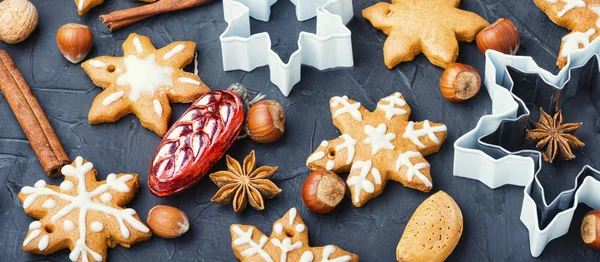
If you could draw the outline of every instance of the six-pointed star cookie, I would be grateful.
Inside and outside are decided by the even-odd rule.
[[[124,57],[112,57],[104,56],[91,59],[81,65],[96,85],[106,89],[94,99],[88,117],[90,123],[95,124],[107,122],[114,122],[133,112],[140,120],[143,126],[162,136],[166,133],[168,122],[171,116],[170,102],[177,103],[191,103],[210,90],[200,79],[197,75],[180,70],[193,61],[196,46],[194,42],[188,41],[174,42],[161,49],[155,49],[148,37],[131,34],[123,44]]]
[[[427,192],[432,189],[432,183],[429,164],[424,156],[437,152],[447,137],[447,129],[445,125],[426,121],[416,123],[408,120],[411,112],[410,108],[400,93],[396,93],[380,100],[375,111],[371,113],[358,102],[349,99],[345,96],[331,98],[330,104],[334,125],[339,129],[342,135],[336,139],[322,142],[315,152],[308,157],[307,165],[311,170],[322,169],[332,170],[337,173],[350,172],[347,181],[351,193],[352,203],[357,207],[363,206],[369,200],[381,194],[388,180],[393,180],[399,182],[408,187]]]
[[[551,20],[558,25],[570,30],[572,32],[563,37],[560,50],[557,61],[557,66],[563,68],[567,63],[569,53],[573,51],[584,47],[590,44],[594,39],[600,35],[600,2],[591,0],[534,0],[535,4],[548,15]]]
[[[96,170],[91,162],[87,162],[80,156],[70,165],[64,166],[61,171],[65,179],[59,186],[49,185],[43,180],[39,180],[33,187],[27,186],[23,187],[18,195],[23,205],[25,213],[38,219],[30,224],[28,233],[22,245],[24,251],[39,254],[51,254],[66,248],[71,250],[69,257],[71,261],[106,261],[107,247],[114,247],[118,244],[125,247],[129,247],[137,242],[148,240],[152,234],[149,229],[140,220],[135,210],[122,208],[132,200],[138,190],[139,178],[137,174],[109,174],[106,181],[96,181]]]
[[[413,60],[415,56],[422,52],[433,64],[444,68],[457,59],[459,49],[458,42],[471,42],[475,40],[477,33],[490,24],[486,20],[474,13],[458,9],[459,0],[393,0],[392,4],[381,2],[362,10],[363,17],[370,21],[374,27],[383,31],[388,37],[384,45],[384,63],[390,69],[402,62]]]
[[[91,10],[93,8],[103,3],[105,1],[103,0],[74,0],[75,3],[77,7],[78,14],[81,15],[85,14]]]
[[[269,238],[254,226],[232,224],[230,230],[232,238],[232,248],[237,258],[243,262],[259,261],[270,262],[283,262],[287,261],[310,262],[324,261],[337,262],[358,262],[360,257],[333,245],[329,245],[322,247],[313,247],[309,246],[308,235],[308,229],[299,215],[297,208],[291,208],[284,216],[273,224],[273,230]]]

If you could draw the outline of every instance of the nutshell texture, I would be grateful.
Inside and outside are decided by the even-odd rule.
[[[442,71],[420,54],[411,63],[402,63],[394,70],[388,70],[383,63],[382,48],[386,36],[361,17],[361,10],[380,1],[376,0],[355,1],[355,18],[348,25],[353,34],[355,68],[323,71],[303,67],[302,82],[286,99],[270,81],[268,69],[258,69],[252,73],[222,71],[219,36],[226,29],[221,2],[201,7],[156,17],[112,34],[107,32],[96,16],[104,12],[140,5],[129,1],[110,1],[90,11],[83,21],[95,32],[95,45],[89,57],[122,55],[121,44],[131,32],[149,36],[158,48],[180,39],[197,42],[200,75],[203,81],[214,89],[225,89],[234,82],[241,82],[266,94],[267,98],[279,101],[286,109],[286,134],[274,144],[260,145],[248,140],[238,140],[227,153],[240,161],[254,149],[261,165],[280,166],[273,180],[284,191],[267,202],[268,208],[262,212],[248,208],[243,215],[234,215],[230,206],[216,205],[209,201],[219,188],[206,177],[190,190],[168,199],[156,199],[146,188],[149,163],[161,137],[142,127],[136,116],[130,115],[118,122],[99,125],[88,125],[87,114],[94,97],[102,91],[91,83],[79,66],[73,66],[58,53],[53,35],[65,22],[80,19],[72,2],[33,0],[34,4],[45,4],[38,10],[44,25],[33,33],[29,40],[14,46],[0,43],[0,48],[8,51],[28,82],[70,156],[85,155],[98,168],[98,180],[104,180],[109,172],[122,171],[140,173],[140,190],[128,207],[136,209],[142,221],[146,221],[148,211],[157,204],[172,205],[184,211],[190,219],[190,230],[180,238],[169,240],[158,238],[136,244],[132,249],[117,247],[108,251],[109,261],[168,261],[187,257],[209,262],[235,262],[229,229],[232,224],[255,225],[260,231],[270,233],[272,224],[293,206],[297,207],[310,230],[309,239],[314,246],[332,243],[361,257],[361,261],[396,261],[395,250],[404,228],[417,206],[432,194],[404,188],[400,183],[389,183],[383,194],[360,209],[354,208],[347,196],[331,214],[313,215],[303,207],[299,192],[309,171],[305,166],[306,157],[324,140],[341,135],[331,121],[329,102],[330,97],[347,94],[370,110],[375,109],[378,100],[394,92],[401,92],[413,110],[411,118],[417,120],[430,119],[443,122],[451,128],[447,140],[438,153],[427,157],[434,175],[434,191],[443,190],[452,196],[460,206],[465,220],[463,237],[447,261],[540,261],[531,257],[527,232],[519,219],[524,192],[518,187],[503,187],[492,191],[480,182],[452,177],[453,143],[459,136],[474,128],[480,116],[491,113],[490,101],[485,91],[465,104],[453,105],[445,101],[437,89]],[[0,94],[0,221],[0,257],[8,261],[45,260],[64,261],[68,252],[43,256],[22,252],[21,247],[28,226],[34,220],[24,213],[17,195],[20,188],[44,178],[42,169],[3,96]],[[462,0],[459,8],[480,14],[489,21],[505,16],[516,22],[521,32],[522,44],[519,54],[533,56],[543,68],[554,68],[560,42],[567,31],[555,25],[531,1],[513,0]],[[301,31],[315,32],[315,19],[300,23],[296,20],[294,6],[289,1],[280,0],[273,7],[271,23],[251,22],[253,32],[268,31],[273,39],[274,50],[285,57],[297,49],[297,35]],[[600,261],[600,254],[582,244],[578,222],[573,224],[568,234],[551,242],[541,257],[545,261]],[[472,65],[483,74],[485,59],[474,43],[460,45],[458,61]],[[573,176],[556,175],[545,178],[554,194],[573,186]],[[189,104],[173,104],[173,120],[180,116]],[[226,162],[223,158],[211,171],[226,170]],[[575,214],[581,219],[588,210],[582,206]],[[59,184],[63,179],[50,179],[48,184]],[[193,66],[188,66],[185,70],[193,73]]]

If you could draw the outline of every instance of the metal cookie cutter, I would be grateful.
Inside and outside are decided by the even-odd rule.
[[[224,16],[228,26],[220,37],[224,71],[238,70],[251,71],[259,67],[268,65],[270,70],[270,80],[280,89],[284,96],[288,96],[293,86],[299,82],[301,77],[301,65],[307,65],[322,70],[338,67],[350,67],[354,65],[350,30],[345,25],[353,18],[353,9],[352,0],[290,0],[296,7],[297,20],[302,21],[317,17],[317,25],[316,34],[301,32],[298,41],[298,50],[291,55],[287,65],[271,48],[271,40],[267,32],[251,35],[250,26],[250,16],[258,20],[265,22],[269,20],[270,8],[277,0],[223,0]]]
[[[454,176],[479,180],[492,189],[505,185],[524,186],[524,197],[520,219],[529,231],[531,256],[538,257],[550,241],[567,233],[578,203],[584,203],[594,209],[600,209],[600,172],[588,165],[583,166],[576,178],[574,187],[561,193],[548,204],[545,198],[544,189],[537,176],[543,174],[541,154],[535,150],[521,150],[530,114],[527,104],[534,104],[552,114],[558,104],[566,98],[573,98],[580,92],[589,91],[590,98],[596,106],[600,104],[600,81],[596,81],[600,74],[599,69],[600,41],[596,40],[584,49],[571,52],[568,63],[556,76],[541,68],[529,57],[510,56],[494,51],[487,51],[486,56],[485,83],[492,102],[492,114],[482,117],[475,128],[458,139],[455,143]],[[526,74],[537,76],[533,85],[519,85]],[[595,132],[600,132],[600,109],[596,107],[595,122]]]

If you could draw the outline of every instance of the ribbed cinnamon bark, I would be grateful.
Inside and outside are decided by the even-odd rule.
[[[56,177],[61,175],[61,168],[70,163],[69,159],[53,129],[47,119],[35,96],[32,94],[26,82],[11,58],[4,50],[0,50],[0,90],[8,102],[40,162],[46,174],[51,177]]]

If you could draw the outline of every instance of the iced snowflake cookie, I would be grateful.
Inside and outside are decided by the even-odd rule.
[[[431,191],[432,183],[429,164],[424,156],[437,152],[447,137],[447,129],[445,125],[428,121],[417,122],[409,121],[411,110],[400,93],[395,93],[380,100],[375,111],[371,112],[364,108],[361,104],[346,97],[334,97],[329,101],[334,125],[341,131],[342,135],[335,139],[321,142],[320,146],[307,158],[307,165],[311,170],[323,169],[330,170],[337,173],[350,172],[347,180],[353,205],[359,207],[381,194],[388,180],[400,182],[405,186],[427,192]]]
[[[140,120],[143,126],[162,136],[166,133],[168,122],[171,117],[171,110],[170,103],[191,103],[210,90],[200,79],[197,75],[180,70],[193,61],[196,44],[190,41],[184,41],[174,42],[161,49],[155,49],[149,38],[134,33],[129,36],[123,44],[124,57],[103,56],[91,59],[82,64],[82,67],[96,85],[105,89],[94,100],[88,115],[89,123],[94,124],[109,122],[114,122],[131,113],[135,114]]]
[[[352,253],[345,251],[334,245],[329,245],[322,247],[310,247],[308,239],[308,229],[299,215],[297,208],[291,208],[284,216],[273,224],[273,230],[269,238],[254,226],[233,224],[230,228],[232,239],[232,248],[237,258],[243,262],[257,261],[274,262],[283,262],[287,261],[302,262],[316,262],[320,261],[341,262],[359,262],[359,257]]]
[[[471,42],[475,40],[477,33],[490,24],[479,15],[457,8],[461,0],[392,0],[392,3],[381,2],[362,10],[363,17],[370,21],[374,27],[383,31],[388,36],[383,48],[385,65],[391,69],[400,63],[413,60],[418,54],[423,53],[432,64],[445,68],[457,59],[459,50],[458,42]]]
[[[113,248],[118,244],[128,248],[135,243],[150,239],[152,234],[147,226],[141,222],[135,210],[122,208],[136,195],[139,183],[139,177],[135,174],[108,174],[106,181],[96,181],[97,174],[91,162],[87,162],[81,157],[77,157],[73,164],[62,167],[62,173],[66,179],[59,186],[47,185],[44,180],[37,181],[33,187],[27,186],[23,187],[18,195],[23,205],[25,213],[38,219],[30,224],[28,233],[22,245],[24,251],[39,254],[51,254],[66,248],[71,250],[69,257],[71,261],[107,261],[107,247]]]
[[[396,250],[396,256],[398,261],[407,262],[418,262],[422,261],[435,262],[443,262],[452,253],[461,238],[463,229],[463,218],[462,213],[458,205],[453,198],[443,191],[439,191],[427,199],[416,209],[405,228]]]
[[[585,47],[591,43],[594,39],[600,35],[600,2],[593,0],[534,0],[535,4],[543,11],[547,14],[550,19],[556,24],[570,30],[572,32],[563,37],[557,61],[557,66],[562,68],[567,64],[569,52]]]

